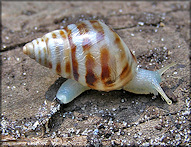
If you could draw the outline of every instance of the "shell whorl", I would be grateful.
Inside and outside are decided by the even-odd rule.
[[[91,21],[84,21],[77,24],[71,24],[63,29],[53,31],[45,35],[41,38],[37,38],[30,43],[26,44],[23,49],[23,52],[28,55],[39,63],[51,69],[58,74],[66,78],[70,78],[75,80],[84,85],[96,90],[107,91],[118,89],[122,87],[131,80],[136,71],[137,64],[135,56],[131,52],[120,37],[109,27],[100,21],[93,20]]]

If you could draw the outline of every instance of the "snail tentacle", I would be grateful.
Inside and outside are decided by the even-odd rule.
[[[170,64],[158,70],[157,70],[160,75],[161,75],[167,70],[171,67],[177,64],[174,62]]]
[[[154,82],[153,84],[154,88],[158,91],[158,94],[159,92],[162,97],[167,103],[167,104],[171,105],[172,103],[172,102],[167,96],[159,84],[160,83]]]

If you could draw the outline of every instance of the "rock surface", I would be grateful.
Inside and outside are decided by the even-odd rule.
[[[144,146],[149,145],[188,145],[190,142],[190,132],[189,125],[191,120],[190,115],[189,74],[189,47],[190,37],[189,32],[190,17],[189,15],[190,3],[185,1],[181,2],[79,2],[63,2],[59,1],[55,2],[8,2],[2,1],[2,48],[0,53],[2,62],[1,71],[2,69],[1,88],[2,102],[1,106],[2,114],[1,126],[2,140],[2,145],[71,145],[79,146],[100,145],[140,145]],[[165,72],[163,76],[164,80],[161,85],[170,98],[173,99],[173,104],[169,106],[159,96],[155,98],[151,95],[138,95],[123,91],[101,92],[93,90],[85,92],[70,103],[65,105],[60,105],[53,100],[59,86],[66,80],[53,73],[48,69],[40,65],[22,53],[22,48],[24,44],[53,30],[62,28],[68,24],[77,22],[86,19],[100,19],[110,26],[121,36],[128,46],[136,55],[139,65],[143,68],[154,70],[173,62],[177,62],[177,65]]]

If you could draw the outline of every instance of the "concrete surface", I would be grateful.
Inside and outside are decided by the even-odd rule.
[[[122,145],[190,145],[190,130],[189,125],[191,120],[190,113],[190,97],[189,93],[190,87],[189,49],[190,37],[189,31],[190,18],[189,14],[190,8],[190,3],[186,1],[180,2],[90,2],[63,2],[59,1],[55,2],[8,2],[2,1],[2,46],[1,50],[2,66],[2,87],[1,109],[2,117],[1,121],[2,145],[74,145],[79,146]],[[34,61],[22,53],[22,48],[24,44],[53,30],[62,28],[68,24],[77,22],[86,19],[100,19],[113,28],[121,36],[128,46],[136,55],[139,65],[143,68],[153,70],[158,69],[175,61],[177,65],[169,69],[163,76],[164,80],[161,84],[164,90],[174,102],[170,106],[158,96],[148,95],[138,95],[123,91],[101,92],[93,90],[85,92],[69,104],[65,105],[60,105],[53,100],[59,87],[65,80]]]

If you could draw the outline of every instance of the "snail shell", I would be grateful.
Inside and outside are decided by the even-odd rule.
[[[28,55],[39,63],[51,69],[58,74],[65,78],[69,78],[73,79],[77,81],[84,86],[87,86],[93,89],[105,91],[108,91],[120,88],[132,79],[134,73],[137,65],[135,56],[131,52],[121,38],[113,30],[103,23],[99,21],[95,21],[84,21],[77,24],[71,24],[64,28],[60,30],[56,30],[45,35],[41,38],[34,40],[24,48],[24,53]]]
[[[61,87],[58,92],[56,97],[63,103],[68,103],[84,91],[90,89],[94,89],[104,91],[123,89],[134,93],[143,94],[147,94],[152,93],[156,95],[160,93],[167,102],[169,104],[173,103],[166,95],[160,86],[161,76],[166,70],[175,64],[173,63],[163,68],[156,71],[151,71],[138,68],[136,58],[128,48],[122,39],[112,29],[102,22],[94,20],[84,21],[77,24],[71,24],[62,29],[53,31],[44,35],[42,38],[38,38],[27,44],[23,47],[23,52],[28,55],[42,65],[48,67],[61,76],[69,79]]]

